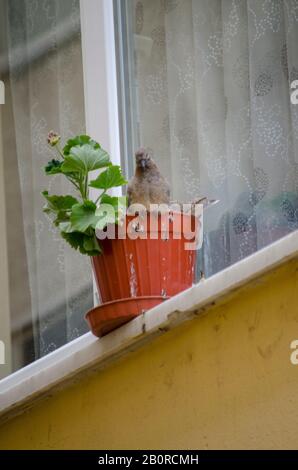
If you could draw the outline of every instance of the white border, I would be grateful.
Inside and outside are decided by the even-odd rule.
[[[99,340],[89,333],[77,339],[5,378],[0,381],[0,419],[5,420],[13,414],[20,413],[24,407],[31,406],[37,398],[45,397],[54,388],[63,386],[75,377],[77,382],[80,373],[93,369],[100,370],[118,358],[124,356],[172,328],[207,312],[210,307],[224,300],[228,294],[242,287],[285,262],[298,256],[298,230],[282,239],[244,259],[208,279],[203,281],[151,310]]]
[[[22,405],[38,397],[46,394],[50,389],[69,380],[76,375],[93,367],[104,367],[107,363],[150,340],[157,335],[202,313],[210,305],[225,297],[228,293],[239,288],[251,280],[276,267],[286,260],[298,256],[298,233],[297,231],[271,245],[160,305],[119,329],[99,340],[89,333],[71,342],[0,381],[0,416],[14,409],[22,409]],[[115,47],[114,35],[113,0],[80,0],[86,119],[87,132],[102,144],[109,152],[114,163],[120,165],[120,144]]]

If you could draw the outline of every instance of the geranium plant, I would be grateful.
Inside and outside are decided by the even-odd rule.
[[[50,176],[60,174],[68,180],[75,188],[77,196],[69,195],[50,195],[47,190],[42,193],[47,202],[43,210],[47,213],[53,215],[53,223],[60,231],[61,235],[74,249],[78,249],[83,254],[93,256],[101,253],[101,248],[95,233],[96,228],[102,230],[110,223],[118,223],[119,215],[123,206],[123,198],[107,195],[109,189],[121,186],[127,183],[122,173],[120,166],[112,164],[109,154],[98,143],[86,135],[80,135],[68,140],[64,148],[60,147],[60,136],[53,131],[48,136],[48,144],[57,150],[58,159],[53,159],[45,166],[45,173]],[[95,188],[102,191],[95,202],[90,199],[89,191],[90,187]],[[97,178],[90,180],[90,171],[101,170]],[[108,205],[114,209],[109,211],[104,208]]]

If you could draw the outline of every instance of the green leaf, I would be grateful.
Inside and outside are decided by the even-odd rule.
[[[48,163],[44,169],[46,174],[48,175],[52,175],[62,173],[61,167],[63,163],[63,162],[58,160],[52,159],[52,160],[48,162]]]
[[[127,204],[127,199],[125,196],[117,197],[113,197],[106,194],[101,198],[100,206],[96,210],[96,215],[98,218],[96,225],[96,229],[102,230],[109,224],[118,224],[121,216],[125,213]]]
[[[89,183],[89,186],[94,188],[106,190],[111,189],[109,188],[118,187],[128,183],[123,176],[121,170],[120,166],[115,165],[111,165],[104,171],[94,180]]]
[[[61,235],[74,249],[78,249],[80,245],[82,245],[84,237],[84,234],[77,232],[72,232],[70,233],[61,231]]]
[[[113,206],[109,204],[102,204],[97,208],[96,212],[97,220],[96,225],[96,229],[101,230],[103,230],[108,224],[112,224],[116,223],[117,215],[117,214]]]
[[[61,231],[61,236],[69,243],[71,247],[75,249],[79,249],[80,253],[85,254],[89,256],[94,256],[99,255],[102,251],[94,233],[90,236],[83,233],[77,232],[67,232]]]
[[[85,235],[83,242],[83,247],[80,248],[81,253],[85,253],[91,255],[95,255],[102,252],[101,251],[101,250],[97,240],[96,236],[90,237]]]
[[[64,196],[58,196],[54,195],[49,197],[47,190],[42,193],[47,200],[47,204],[44,206],[43,210],[45,213],[54,214],[56,218],[52,221],[56,226],[63,222],[69,221],[70,215],[72,208],[72,206],[78,203],[77,199],[72,196],[68,195]]]
[[[96,204],[91,201],[86,201],[81,204],[77,204],[72,207],[72,212],[70,218],[71,225],[74,230],[80,232],[85,232],[90,227],[94,229],[99,218],[95,214],[96,208]]]
[[[42,194],[46,199],[47,200],[47,204],[44,208],[45,212],[49,212],[49,211],[53,212],[66,211],[72,210],[71,209],[74,204],[78,204],[78,200],[72,196],[71,195],[61,196],[54,195],[50,196],[48,192],[49,191],[43,191]]]
[[[68,233],[72,233],[76,231],[73,229],[71,224],[69,220],[67,221],[63,221],[59,223],[59,229],[62,231],[60,232]]]
[[[126,205],[126,199],[128,199],[124,196],[111,196],[107,194],[104,194],[101,198],[101,204],[108,204],[112,205],[115,209],[119,207],[120,205],[125,207]]]
[[[100,148],[94,148],[89,144],[85,144],[81,146],[72,147],[70,155],[66,156],[62,166],[62,173],[78,172],[86,174],[90,171],[109,166],[111,164],[109,155],[106,151]]]
[[[76,146],[81,146],[85,144],[90,144],[93,148],[98,149],[100,148],[100,144],[93,140],[87,135],[80,135],[78,136],[77,136],[73,139],[69,139],[66,144],[63,150],[64,155],[68,155],[71,153],[71,149]]]
[[[115,213],[116,211],[117,216],[122,214],[126,212],[127,204],[127,197],[125,196],[110,196],[106,194],[104,194],[101,198],[101,204],[109,204],[114,207]]]

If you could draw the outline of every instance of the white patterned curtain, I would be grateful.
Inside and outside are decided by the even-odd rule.
[[[53,227],[51,221],[42,211],[44,200],[40,193],[45,189],[54,194],[70,193],[72,188],[59,176],[50,179],[44,175],[43,168],[54,155],[49,149],[46,142],[47,133],[52,129],[57,130],[64,139],[79,133],[84,133],[85,126],[79,0],[1,0],[0,6],[2,26],[6,32],[6,54],[2,51],[1,74],[6,84],[7,95],[5,108],[3,133],[6,139],[7,211],[13,215],[8,225],[10,265],[14,368],[20,367],[26,363],[53,350],[86,331],[87,327],[84,320],[84,314],[92,305],[93,299],[90,261],[69,248]]]
[[[134,20],[133,40],[135,60],[131,63],[132,85],[135,92],[137,105],[134,110],[139,144],[147,146],[151,149],[163,172],[171,182],[174,199],[188,201],[203,195],[220,199],[220,203],[206,211],[204,245],[199,267],[209,276],[290,232],[298,228],[298,106],[290,103],[290,82],[298,78],[298,0],[127,0],[128,13]]]

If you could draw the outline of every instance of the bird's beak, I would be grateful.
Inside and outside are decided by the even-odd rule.
[[[145,160],[141,160],[140,164],[141,162],[141,166],[144,170],[146,167],[146,161]]]

